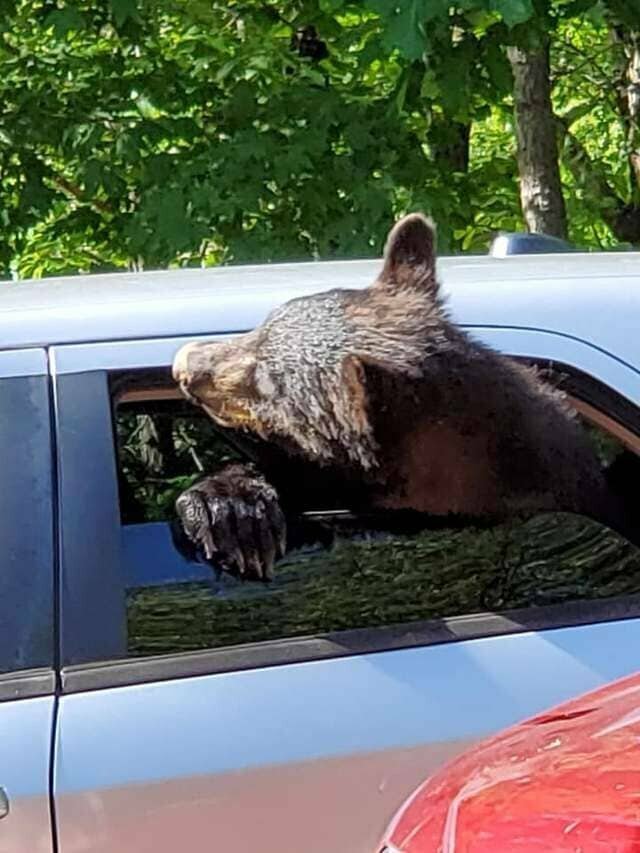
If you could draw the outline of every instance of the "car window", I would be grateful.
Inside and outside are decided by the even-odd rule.
[[[587,518],[563,513],[547,513],[490,527],[446,527],[409,533],[374,531],[353,536],[336,520],[336,540],[331,547],[318,545],[289,554],[278,563],[272,584],[243,583],[223,575],[217,578],[208,566],[189,563],[175,549],[169,526],[176,497],[199,477],[217,471],[224,463],[244,458],[226,433],[218,428],[200,410],[178,397],[171,387],[146,387],[132,377],[130,385],[120,376],[113,398],[122,531],[122,552],[127,578],[127,651],[130,656],[153,655],[283,639],[353,629],[374,628],[491,611],[499,611],[614,597],[640,591],[640,551],[623,537]],[[587,428],[604,464],[609,464],[626,451],[621,441],[605,429],[592,425]]]
[[[50,420],[47,378],[43,375],[0,378],[0,457],[2,461],[3,488],[0,492],[0,540],[2,547],[0,554],[0,673],[51,666],[53,657],[53,546],[51,449]]]

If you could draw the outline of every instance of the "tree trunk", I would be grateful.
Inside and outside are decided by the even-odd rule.
[[[518,165],[520,180],[520,193],[522,209],[527,228],[531,232],[548,234],[560,238],[566,238],[567,229],[566,214],[559,173],[556,121],[551,106],[549,64],[549,43],[547,38],[543,46],[533,51],[510,47],[508,53],[514,76],[514,105],[518,150]]]
[[[615,32],[615,36],[622,44],[626,60],[619,83],[620,96],[618,100],[618,105],[622,119],[625,125],[627,141],[627,154],[629,162],[630,188],[630,202],[636,206],[640,204],[640,33],[619,28]]]

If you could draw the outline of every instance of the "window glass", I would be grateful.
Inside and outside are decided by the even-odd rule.
[[[2,547],[0,554],[0,673],[52,665],[53,633],[53,554],[51,448],[47,380],[45,376],[0,378],[0,457],[2,461],[3,487],[0,491],[0,540]]]
[[[128,582],[128,654],[147,655],[217,647],[352,629],[393,625],[441,617],[609,597],[640,591],[640,551],[622,537],[585,517],[550,512],[492,527],[445,528],[408,534],[374,532],[348,537],[344,523],[335,523],[338,537],[333,547],[312,547],[290,554],[278,563],[272,584],[242,583],[223,575],[218,580],[207,566],[187,563],[174,548],[167,524],[174,516],[173,505],[178,494],[201,475],[213,473],[227,462],[243,456],[200,410],[179,399],[162,399],[158,393],[145,399],[144,390],[122,397],[115,409],[124,551]],[[597,427],[588,428],[604,462],[609,463],[624,451],[618,441]]]

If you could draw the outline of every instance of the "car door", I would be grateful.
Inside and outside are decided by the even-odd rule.
[[[53,482],[47,355],[43,349],[0,351],[0,454],[3,482],[0,498],[0,696],[0,852],[5,853],[28,853],[53,851],[49,790],[50,759],[55,711],[54,630],[54,603]]]
[[[596,540],[616,564],[594,567],[598,579],[571,581],[572,566],[592,553],[593,536],[609,536],[574,528],[566,540],[578,557],[563,555],[563,538],[542,562],[537,553],[524,560],[526,572],[537,572],[535,594],[526,573],[516,596],[504,593],[514,572],[493,532],[463,531],[456,535],[456,561],[449,539],[343,543],[329,554],[301,553],[281,568],[271,588],[217,581],[206,567],[184,561],[173,546],[168,524],[171,491],[190,482],[188,475],[226,457],[203,423],[188,420],[198,413],[178,400],[167,369],[182,339],[61,347],[55,350],[56,423],[60,470],[61,576],[61,692],[56,739],[54,783],[59,851],[223,851],[282,853],[372,850],[391,813],[422,778],[468,743],[529,714],[638,668],[640,637],[640,554],[620,539]],[[606,354],[577,341],[522,337],[510,329],[508,352],[556,360],[628,404],[626,431],[638,431],[638,375]],[[528,533],[545,541],[547,529],[536,520]],[[431,579],[421,588],[417,569]],[[487,340],[494,332],[478,329]]]

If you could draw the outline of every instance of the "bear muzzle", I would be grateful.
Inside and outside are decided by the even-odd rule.
[[[202,356],[197,350],[198,344],[190,343],[180,348],[175,357],[172,366],[172,374],[174,379],[179,386],[182,393],[190,402],[197,404],[200,402],[194,392],[196,387],[203,379],[202,362]]]
[[[249,402],[253,396],[253,359],[240,351],[230,352],[223,342],[188,343],[178,351],[173,361],[172,374],[183,395],[192,402],[200,406],[219,424],[226,427],[246,427],[255,426],[255,415]]]

